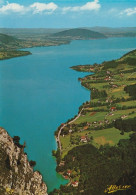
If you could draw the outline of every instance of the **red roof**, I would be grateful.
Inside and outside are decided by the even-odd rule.
[[[63,176],[66,178],[64,179],[69,179],[69,177],[67,176]]]
[[[111,107],[111,109],[116,109],[116,107]]]
[[[81,139],[86,139],[86,136],[81,136]]]
[[[69,170],[68,169],[67,173],[71,173],[73,171]]]
[[[71,183],[74,184],[74,185],[79,183],[77,182],[79,181],[75,181]]]

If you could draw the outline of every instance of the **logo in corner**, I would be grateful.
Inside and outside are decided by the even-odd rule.
[[[111,185],[107,187],[107,190],[106,188],[104,192],[109,194],[112,193],[122,190],[126,190],[131,189],[131,185],[122,185],[124,186],[118,185],[120,186],[115,185]]]

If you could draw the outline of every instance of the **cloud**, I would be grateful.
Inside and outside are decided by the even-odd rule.
[[[63,13],[65,13],[69,11],[74,11],[72,12],[77,11],[86,11],[99,10],[101,6],[99,2],[99,0],[95,0],[91,2],[87,2],[85,5],[81,6],[66,7],[62,8]]]
[[[2,5],[0,8],[0,14],[5,14],[16,13],[23,14],[29,12],[35,14],[46,13],[48,14],[54,12],[58,7],[55,3],[51,2],[52,3],[41,3],[37,2],[30,5],[26,7],[22,5],[15,3],[8,3],[8,1],[6,5]]]
[[[85,4],[81,6],[58,7],[58,5],[52,2],[48,3],[44,3],[36,2],[30,5],[26,6],[21,5],[17,3],[11,3],[7,2],[6,4],[0,6],[0,14],[9,14],[14,13],[23,14],[27,13],[38,14],[51,14],[55,12],[57,10],[61,13],[66,13],[71,11],[74,12],[86,11],[99,10],[101,6],[99,2],[99,0],[93,0],[95,1],[88,2]],[[1,0],[0,0],[1,3],[3,1]]]
[[[134,14],[136,14],[136,7],[132,8],[130,8],[123,10],[120,14],[120,15],[124,15],[125,13],[125,15],[130,16]]]
[[[94,2],[89,2],[79,8],[82,10],[90,10],[88,11],[92,10],[96,10],[100,9],[101,5],[99,4],[99,0],[95,0]]]
[[[2,13],[6,14],[10,12],[18,13],[22,13],[25,12],[25,9],[23,5],[20,5],[16,3],[7,3],[7,5],[3,5],[0,9],[0,13]]]
[[[43,3],[39,3],[37,2],[35,3],[31,5],[30,4],[30,8],[34,9],[33,10],[34,15],[35,14],[42,13],[45,11],[51,12],[51,13],[55,11],[58,7],[55,3],[52,2],[47,4]]]

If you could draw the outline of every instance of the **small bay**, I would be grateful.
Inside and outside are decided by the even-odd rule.
[[[70,44],[66,45],[47,47],[41,47],[26,49],[30,51],[32,55],[23,57],[15,58],[8,60],[0,61],[0,126],[3,126],[11,136],[17,135],[21,137],[21,143],[25,141],[27,145],[26,149],[29,159],[37,162],[35,169],[41,172],[46,183],[49,191],[59,187],[59,186],[68,182],[55,172],[56,164],[55,159],[52,155],[52,150],[57,148],[54,136],[54,132],[60,124],[65,122],[70,118],[77,114],[79,106],[84,102],[90,99],[90,92],[81,86],[78,77],[83,77],[89,73],[79,73],[69,68],[75,65],[99,63],[108,60],[116,59],[120,57],[124,54],[136,48],[136,38],[126,37],[128,38],[113,38],[97,40],[80,40],[72,41]]]

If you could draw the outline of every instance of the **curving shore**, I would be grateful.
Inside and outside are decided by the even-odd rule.
[[[92,72],[92,71],[96,74],[86,76],[80,79],[82,85],[91,91],[91,101],[84,103],[82,109],[76,118],[75,118],[69,122],[62,125],[57,133],[58,147],[58,152],[60,149],[60,155],[56,155],[57,161],[57,171],[69,180],[69,184],[65,186],[61,186],[59,190],[55,189],[51,194],[52,195],[68,192],[78,194],[81,192],[84,194],[104,194],[107,185],[124,185],[124,180],[127,176],[127,181],[132,187],[130,193],[133,192],[133,188],[134,184],[131,177],[136,178],[135,169],[135,158],[133,154],[136,152],[136,145],[135,141],[136,133],[135,127],[136,123],[136,70],[135,66],[136,62],[136,50],[134,50],[116,60],[108,61],[101,64],[95,64],[94,66],[88,65],[82,65],[71,67],[77,71]],[[126,173],[126,166],[128,167],[129,171],[133,175]],[[70,126],[66,126],[70,124]],[[114,175],[112,175],[114,171]]]
[[[58,147],[60,151],[60,155],[62,151],[62,148],[60,138],[61,132],[64,128],[65,127],[70,124],[77,120],[81,115],[81,114],[83,110],[83,108],[82,108],[78,115],[72,120],[70,122],[63,124],[59,131],[57,137],[56,138],[57,144],[58,142]]]

